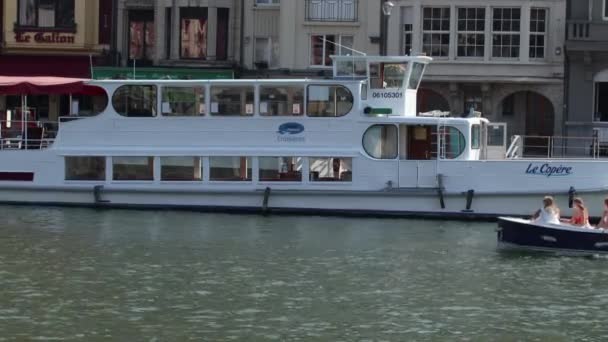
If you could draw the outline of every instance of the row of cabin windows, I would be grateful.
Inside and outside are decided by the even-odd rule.
[[[371,157],[377,159],[396,159],[399,155],[399,146],[400,140],[407,157],[402,159],[416,160],[437,159],[438,152],[441,159],[456,159],[466,150],[466,139],[462,133],[458,128],[450,126],[425,125],[410,126],[406,126],[401,138],[399,130],[396,125],[388,124],[377,124],[369,127],[364,133],[362,143],[364,151]],[[471,149],[479,149],[481,145],[481,125],[472,125],[471,130]]]
[[[252,157],[229,157],[220,156],[207,158],[199,157],[160,157],[160,180],[176,182],[185,181],[196,182],[205,180],[227,182],[252,182]],[[308,159],[309,177],[310,182],[352,182],[352,157],[258,157],[258,180],[264,182],[301,182],[304,163]],[[111,157],[112,181],[154,181],[155,157]],[[106,181],[106,157],[95,156],[85,157],[65,157],[65,180],[70,181]],[[209,164],[208,172],[204,170],[204,162]]]
[[[255,112],[255,86],[217,86],[208,87],[202,86],[166,86],[161,88],[161,115],[166,116],[205,116],[208,110],[212,116],[253,116]],[[274,86],[259,86],[258,113],[262,116],[300,116],[305,112],[304,100],[306,95],[306,114],[311,117],[340,117],[346,115],[352,110],[354,102],[353,96],[348,88],[338,85],[310,85],[305,88],[294,86]],[[157,85],[124,85],[117,89],[112,98],[112,105],[118,114],[129,117],[157,117]],[[207,99],[207,90],[210,96]]]

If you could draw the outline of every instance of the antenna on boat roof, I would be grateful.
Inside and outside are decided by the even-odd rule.
[[[323,42],[328,42],[340,48],[344,48],[356,53],[357,53],[363,56],[367,56],[367,54],[361,51],[359,51],[349,47],[343,45],[323,38]]]

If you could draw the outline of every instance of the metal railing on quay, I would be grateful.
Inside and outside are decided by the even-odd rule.
[[[601,157],[608,157],[608,146],[602,146],[597,136],[589,137],[542,136],[534,136],[516,135],[511,138],[511,143],[507,150],[506,155],[507,159],[529,158],[540,159],[553,159],[557,158],[572,159],[597,159]]]

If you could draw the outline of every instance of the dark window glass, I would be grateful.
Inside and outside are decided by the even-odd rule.
[[[133,117],[155,117],[157,112],[156,107],[157,96],[156,98],[156,86],[150,85],[124,85],[116,90],[112,98],[112,104],[116,112],[122,116]]]

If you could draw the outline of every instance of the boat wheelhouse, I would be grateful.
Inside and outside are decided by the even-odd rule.
[[[334,75],[332,79],[194,80],[115,80],[87,82],[87,86],[100,88],[108,96],[107,107],[97,115],[85,117],[67,116],[58,118],[56,137],[50,138],[36,130],[42,123],[28,120],[4,122],[0,147],[0,202],[106,206],[111,207],[149,207],[341,214],[468,216],[525,215],[533,209],[540,195],[552,194],[563,204],[576,192],[599,199],[608,187],[608,177],[599,172],[607,163],[592,157],[574,159],[554,158],[554,145],[546,158],[523,158],[522,138],[514,140],[508,149],[505,124],[494,124],[474,113],[465,117],[449,117],[442,113],[416,113],[416,94],[425,69],[432,58],[421,56],[385,57],[355,56],[334,56]],[[593,212],[599,214],[599,201]]]

